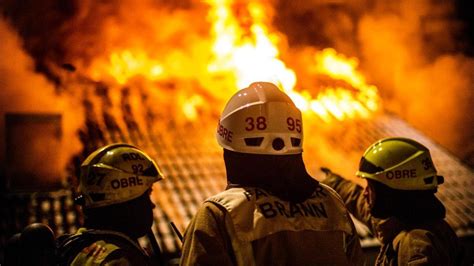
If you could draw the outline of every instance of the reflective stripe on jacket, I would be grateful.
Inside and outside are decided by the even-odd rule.
[[[120,248],[115,245],[106,243],[105,241],[97,241],[85,248],[79,253],[77,255],[74,259],[71,265],[107,265],[106,259],[111,253]],[[113,261],[113,265],[130,265],[127,260],[123,258],[119,258]]]
[[[76,256],[72,261],[71,265],[107,265],[107,262],[113,263],[115,265],[131,265],[126,259],[122,258],[115,258],[111,261],[107,257],[115,251],[118,251],[120,248],[114,244],[108,243],[103,240],[99,240],[90,244],[82,249]],[[82,228],[81,227],[75,235],[80,235],[88,229]]]
[[[355,265],[362,264],[362,255],[359,240],[350,217],[338,195],[329,187],[321,184],[309,199],[300,203],[292,203],[284,201],[259,188],[232,188],[210,198],[205,202],[191,222],[186,231],[181,264],[186,265],[335,265]]]
[[[142,249],[132,240],[125,235],[119,232],[102,230],[92,230],[84,228],[80,228],[74,235],[62,236],[58,241],[57,247],[58,265],[149,265],[149,259]]]
[[[335,174],[331,173],[323,182],[335,189],[337,193],[341,196],[349,211],[358,219],[367,225],[380,241],[382,245],[376,261],[376,265],[459,265],[462,252],[461,244],[455,233],[452,229],[443,219],[429,220],[410,225],[406,224],[394,217],[382,220],[372,217],[368,206],[363,195],[363,189],[359,186]]]

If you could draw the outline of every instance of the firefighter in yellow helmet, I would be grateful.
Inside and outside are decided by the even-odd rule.
[[[307,173],[302,157],[303,127],[301,113],[288,96],[271,83],[257,82],[237,92],[228,102],[218,123],[216,135],[218,143],[224,148],[224,157],[228,185],[226,190],[207,199],[200,208],[186,229],[180,265],[357,265],[363,263],[360,243],[350,216],[339,196],[328,186],[320,184]]]
[[[356,175],[367,180],[367,185],[365,189],[327,170],[328,176],[323,182],[335,189],[341,196],[353,215],[368,226],[381,242],[382,246],[376,261],[376,265],[459,265],[461,258],[461,245],[454,231],[444,220],[445,214],[445,208],[435,195],[438,185],[443,184],[443,177],[438,175],[427,148],[414,140],[406,138],[393,137],[380,140],[371,145],[361,158],[359,168]]]
[[[150,199],[152,185],[163,178],[157,165],[148,155],[136,147],[128,144],[111,144],[96,150],[85,159],[81,166],[79,189],[81,195],[77,201],[82,205],[84,214],[84,228],[80,228],[76,234],[63,236],[58,239],[58,265],[148,265],[154,263],[139,245],[137,239],[146,235],[150,237],[151,244],[157,242],[150,233],[153,220],[153,211],[154,205]]]

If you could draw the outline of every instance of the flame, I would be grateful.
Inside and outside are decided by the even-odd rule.
[[[341,54],[338,54],[333,48],[323,49],[323,52],[315,54],[315,62],[317,62],[316,68],[316,72],[326,74],[336,79],[339,79],[347,82],[360,92],[358,96],[359,103],[365,103],[366,108],[371,111],[376,111],[378,107],[378,97],[377,88],[373,85],[367,84],[363,75],[357,71],[358,61],[356,58],[348,58]],[[341,98],[346,99],[343,94]],[[353,103],[357,106],[357,103]]]
[[[333,48],[327,48],[313,55],[316,63],[313,67],[315,74],[325,74],[337,80],[341,80],[346,82],[354,88],[356,93],[342,87],[329,87],[324,91],[318,95],[316,99],[311,99],[306,103],[313,112],[317,114],[325,121],[330,121],[330,115],[339,120],[358,116],[366,118],[373,112],[377,110],[379,106],[379,99],[377,89],[374,85],[367,84],[363,75],[357,71],[358,61],[356,58],[350,58],[338,53]]]
[[[231,7],[232,1],[209,1],[211,8],[209,17],[213,24],[212,30],[215,40],[212,48],[215,56],[214,61],[210,63],[208,68],[211,73],[220,72],[227,72],[234,76],[236,88],[242,88],[247,86],[254,81],[270,81],[281,85],[285,91],[290,91],[294,86],[296,82],[296,76],[293,70],[289,69],[282,61],[278,59],[279,51],[275,44],[279,42],[278,35],[270,33],[265,24],[266,15],[264,11],[264,7],[259,3],[254,2],[250,3],[246,6],[237,6],[239,13],[242,13],[240,20],[234,16]],[[247,29],[242,27],[247,25]]]
[[[109,62],[104,64],[100,63],[92,68],[94,70],[91,75],[94,80],[98,81],[106,79],[102,73],[106,73],[115,79],[121,85],[125,84],[132,78],[136,76],[142,76],[152,81],[160,79],[163,76],[164,70],[163,66],[157,61],[151,58],[143,51],[138,51],[122,50],[124,51],[112,52],[109,58]]]
[[[368,117],[370,113],[377,110],[379,101],[376,87],[367,84],[362,74],[356,71],[358,64],[357,58],[348,58],[332,49],[326,49],[314,55],[314,74],[325,74],[336,80],[343,80],[356,89],[358,93],[352,93],[347,89],[340,87],[333,88],[329,87],[313,99],[308,92],[296,90],[295,87],[297,79],[294,71],[286,66],[284,62],[279,59],[279,51],[277,47],[280,40],[278,35],[271,32],[266,26],[265,8],[262,4],[253,2],[246,6],[247,15],[240,19],[251,21],[247,31],[241,27],[242,23],[233,14],[231,7],[232,1],[209,1],[212,6],[209,17],[214,21],[213,28],[215,39],[213,49],[215,60],[209,66],[209,71],[213,72],[222,71],[229,71],[235,74],[236,88],[242,88],[255,81],[270,81],[280,85],[302,111],[307,113],[312,112],[328,123],[332,117],[341,120],[358,116],[363,117]]]
[[[198,107],[204,104],[204,100],[202,96],[195,94],[188,99],[184,100],[182,104],[182,109],[185,116],[190,120],[196,120],[198,117]]]
[[[279,47],[284,46],[285,36],[270,28],[272,15],[268,13],[272,10],[270,3],[251,1],[246,3],[229,0],[208,0],[209,9],[207,18],[211,25],[210,34],[212,39],[192,44],[200,49],[208,49],[201,54],[210,54],[204,65],[195,58],[186,58],[180,54],[180,60],[171,59],[175,51],[173,50],[158,61],[143,49],[126,49],[112,52],[107,61],[100,61],[93,66],[92,76],[96,81],[111,77],[119,84],[124,85],[137,75],[151,81],[170,80],[177,77],[196,80],[208,91],[208,95],[218,95],[223,99],[227,99],[236,91],[256,81],[268,81],[279,85],[305,114],[313,114],[327,122],[358,117],[367,118],[379,108],[379,99],[376,87],[367,83],[363,75],[357,69],[359,60],[345,56],[330,48],[304,55],[313,59],[310,66],[304,68],[312,76],[324,76],[336,81],[334,85],[307,84],[305,80],[298,81],[295,71],[282,61]],[[205,108],[206,97],[197,93],[184,92],[177,97],[179,108],[188,120],[195,120],[201,108]],[[181,75],[185,73],[196,73],[196,76]],[[219,77],[221,84],[217,84],[215,77]]]

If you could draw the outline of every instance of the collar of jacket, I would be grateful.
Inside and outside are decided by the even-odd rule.
[[[384,244],[390,243],[401,231],[407,228],[407,225],[397,218],[395,217],[391,217],[380,221],[377,225],[376,229],[377,233],[377,238]]]

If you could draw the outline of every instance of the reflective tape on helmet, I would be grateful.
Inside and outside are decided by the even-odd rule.
[[[84,162],[81,167],[81,172],[79,188],[83,196],[85,207],[99,207],[129,201],[142,195],[151,187],[153,183],[162,179],[163,177],[157,165],[149,156],[139,149],[131,145],[125,144],[112,144],[97,150],[90,155]]]
[[[301,113],[288,96],[274,85],[270,83],[262,82],[257,82],[242,90],[235,94],[228,102],[217,125],[216,137],[218,142],[223,148],[234,151],[246,153],[265,154],[297,154],[302,152],[303,132],[302,118]]]
[[[359,170],[356,175],[363,178],[368,178],[377,181],[395,189],[408,190],[425,190],[437,188],[438,184],[437,172],[432,161],[432,159],[428,149],[419,143],[413,140],[404,138],[387,138],[377,142],[367,149],[362,158],[360,163]]]

